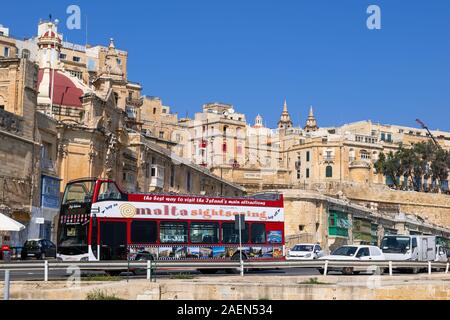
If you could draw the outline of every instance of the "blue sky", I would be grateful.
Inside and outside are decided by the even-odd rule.
[[[415,119],[420,118],[434,129],[450,130],[450,0],[339,0],[294,0],[290,1],[242,0],[209,0],[89,1],[42,0],[38,1],[7,1],[1,4],[0,23],[9,27],[12,34],[20,38],[36,34],[38,18],[47,18],[49,13],[62,21],[60,30],[69,41],[85,44],[86,32],[84,20],[88,18],[88,43],[107,45],[109,37],[115,38],[117,47],[129,51],[129,79],[143,84],[143,94],[159,96],[181,116],[199,111],[204,103],[214,101],[226,102],[235,105],[236,110],[247,114],[247,120],[251,123],[258,112],[262,114],[268,126],[275,127],[280,115],[284,98],[288,100],[289,110],[295,123],[304,125],[309,106],[314,105],[319,125],[328,126],[368,119],[377,122],[416,126]],[[82,11],[82,30],[70,31],[65,29],[66,9],[69,4],[78,4]],[[366,28],[367,8],[370,4],[380,5],[382,12],[382,29],[374,32]]]

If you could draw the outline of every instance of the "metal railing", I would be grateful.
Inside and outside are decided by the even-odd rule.
[[[44,270],[44,281],[48,281],[49,272],[53,270],[61,270],[76,267],[82,270],[97,270],[101,271],[116,270],[147,270],[147,280],[152,280],[152,275],[159,269],[169,270],[174,269],[240,269],[241,265],[239,261],[222,262],[188,261],[154,261],[150,260],[146,261],[127,261],[95,262],[50,262],[46,260],[42,262],[21,262],[0,264],[0,271],[19,271],[40,270]],[[244,269],[278,269],[301,268],[313,268],[323,270],[323,274],[326,276],[330,270],[346,268],[358,269],[365,268],[379,268],[383,270],[388,270],[391,277],[394,269],[422,269],[427,270],[430,275],[433,270],[444,270],[448,275],[450,262],[422,262],[400,261],[344,261],[322,260],[312,260],[310,261],[258,261],[250,262],[244,261],[243,265]]]

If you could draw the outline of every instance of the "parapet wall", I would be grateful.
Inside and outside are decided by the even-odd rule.
[[[339,188],[347,198],[356,202],[367,203],[375,203],[379,208],[382,206],[398,206],[399,212],[419,216],[427,222],[448,228],[450,227],[450,195],[414,192],[400,191],[392,190],[384,186],[371,186],[363,184],[344,184]]]

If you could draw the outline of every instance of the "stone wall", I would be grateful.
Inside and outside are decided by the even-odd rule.
[[[422,218],[427,222],[450,228],[450,195],[413,192],[409,192],[392,190],[384,186],[374,185],[370,186],[362,184],[346,184],[340,188],[347,198],[356,202],[367,204],[373,202],[380,206],[397,206],[400,212],[408,214],[416,215]]]

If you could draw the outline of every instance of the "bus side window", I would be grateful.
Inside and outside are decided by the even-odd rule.
[[[413,249],[417,248],[418,244],[417,246],[417,240],[418,239],[414,238],[412,240],[412,249]]]
[[[98,201],[116,200],[120,200],[122,199],[122,195],[114,183],[107,182],[103,182],[100,188],[98,199]]]
[[[266,241],[266,228],[264,224],[252,224],[251,227],[251,235],[252,243],[257,244],[264,244]]]

